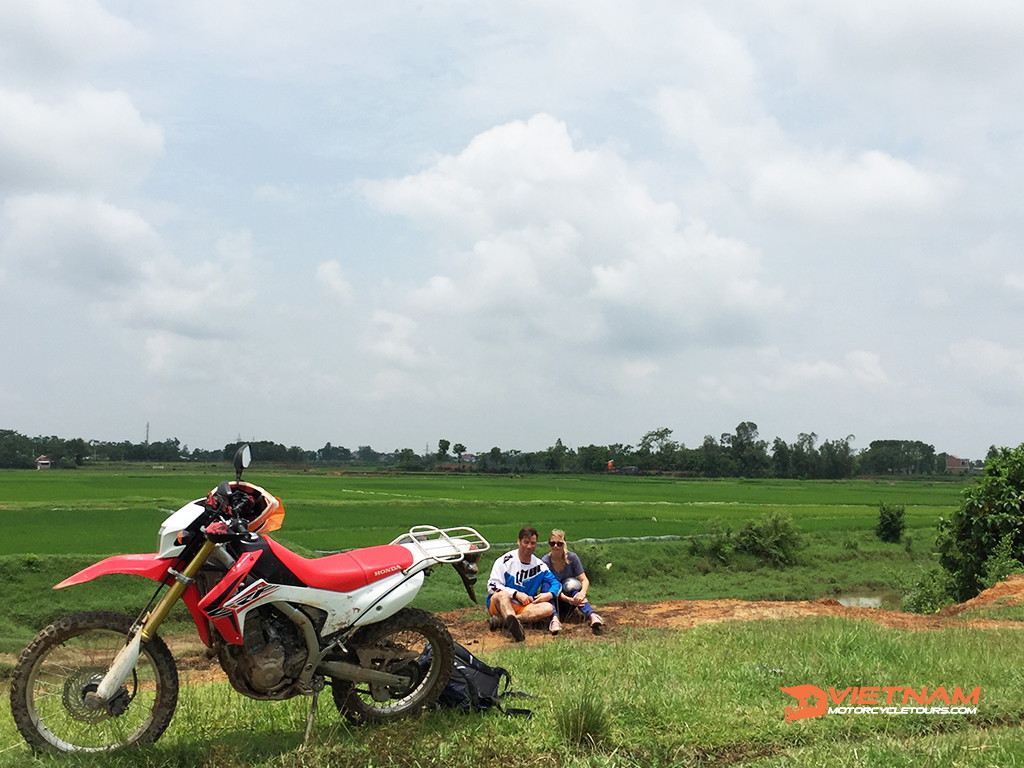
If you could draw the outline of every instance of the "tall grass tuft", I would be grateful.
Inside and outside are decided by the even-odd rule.
[[[558,731],[567,743],[574,746],[592,747],[608,739],[611,720],[609,708],[604,699],[594,692],[589,690],[580,692],[555,711],[555,718]]]

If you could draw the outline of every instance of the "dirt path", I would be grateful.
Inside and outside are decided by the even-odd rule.
[[[747,601],[731,599],[691,600],[676,600],[648,603],[617,602],[599,605],[599,611],[606,621],[605,637],[612,638],[624,627],[653,627],[684,629],[711,622],[767,620],[816,616],[832,616],[869,621],[891,628],[912,631],[927,631],[959,626],[978,628],[1024,628],[1024,621],[959,618],[962,613],[996,604],[1003,607],[1024,602],[1024,575],[1016,575],[964,603],[944,609],[936,614],[925,615],[873,608],[848,607],[828,598],[809,601]],[[455,640],[472,649],[486,651],[513,644],[507,632],[489,632],[478,608],[468,608],[441,614]],[[588,626],[580,622],[565,625],[561,636],[580,638],[593,637]],[[550,641],[554,638],[541,625],[527,629],[526,645]]]

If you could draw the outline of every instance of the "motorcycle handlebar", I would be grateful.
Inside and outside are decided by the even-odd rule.
[[[250,495],[225,480],[208,494],[205,507],[211,521],[208,527],[217,532],[206,534],[209,539],[222,541],[238,538],[255,539],[256,535],[249,532],[247,516],[254,508],[254,500]],[[216,525],[217,521],[223,525]]]
[[[224,481],[208,494],[206,504],[207,509],[212,512],[230,516],[243,516],[252,511],[254,500],[250,495],[237,488],[233,488],[230,482]]]
[[[249,531],[245,520],[241,517],[233,516],[228,518],[219,517],[202,528],[203,532],[207,539],[218,544],[225,543],[235,540],[243,540],[252,541],[258,538],[256,534]]]

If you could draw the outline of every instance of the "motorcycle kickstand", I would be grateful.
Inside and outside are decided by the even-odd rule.
[[[310,742],[317,711],[319,691],[314,690],[311,696],[311,703],[310,710],[308,715],[303,743],[304,746]]]
[[[311,739],[318,708],[318,699],[320,692],[324,687],[324,682],[321,677],[318,682],[314,682],[311,692],[311,701],[309,713],[307,717],[306,727],[303,742],[303,746],[307,746]]]

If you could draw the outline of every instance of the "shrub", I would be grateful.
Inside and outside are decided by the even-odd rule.
[[[607,582],[607,571],[604,567],[606,563],[612,559],[607,547],[600,544],[586,543],[573,545],[573,550],[580,559],[585,571],[592,586],[599,586]]]
[[[944,606],[952,604],[954,600],[951,595],[952,583],[949,573],[940,568],[932,568],[921,575],[917,580],[901,585],[901,589],[904,593],[901,607],[906,611],[916,613],[934,613]]]
[[[712,525],[708,533],[701,537],[690,538],[689,547],[690,554],[696,557],[705,557],[714,565],[727,565],[731,562],[735,546],[734,538],[731,529],[722,527],[716,520]]]
[[[798,561],[798,552],[806,546],[804,537],[788,514],[778,513],[771,513],[755,521],[746,522],[736,536],[736,550],[750,554],[775,567],[794,566]]]
[[[901,540],[905,527],[905,507],[901,505],[888,504],[883,502],[879,506],[879,516],[875,531],[878,538],[884,542],[897,543]]]
[[[974,485],[965,490],[960,508],[948,519],[939,519],[939,536],[936,540],[940,565],[949,573],[953,597],[960,602],[975,596],[984,587],[988,560],[1005,538],[1009,536],[1004,557],[1024,561],[1024,444],[1013,449],[1001,448],[986,462],[984,473]]]
[[[990,556],[986,559],[984,567],[984,574],[981,581],[983,588],[989,588],[1002,581],[1012,574],[1024,571],[1024,565],[1012,555],[1013,539],[1012,535],[1008,534],[1002,538]]]
[[[717,562],[724,564],[730,564],[735,546],[733,539],[732,531],[728,528],[724,529],[716,526],[710,534],[707,540],[705,549],[707,556]]]

